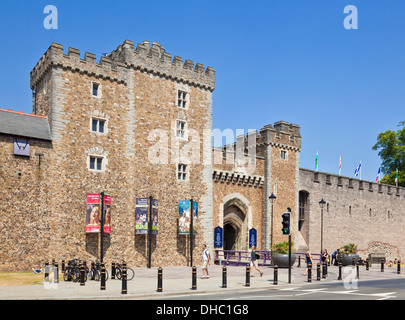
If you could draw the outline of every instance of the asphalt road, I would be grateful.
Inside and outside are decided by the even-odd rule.
[[[299,286],[292,284],[289,286],[285,286],[278,288],[264,289],[252,289],[241,292],[224,292],[216,294],[205,294],[185,295],[168,298],[171,300],[225,300],[229,301],[258,300],[405,300],[405,279],[385,279],[383,280],[375,280],[361,281],[350,283],[329,283]]]

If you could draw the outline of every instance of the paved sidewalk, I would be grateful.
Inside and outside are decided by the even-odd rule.
[[[288,269],[279,269],[278,285],[273,285],[273,269],[269,267],[260,267],[264,273],[262,278],[254,268],[249,287],[245,286],[245,276],[246,268],[230,266],[227,269],[227,288],[222,288],[222,267],[212,264],[209,268],[210,279],[202,279],[202,268],[197,266],[197,290],[191,290],[192,282],[192,267],[163,267],[163,292],[157,292],[157,267],[149,269],[145,268],[135,268],[135,278],[127,283],[127,295],[121,294],[121,281],[109,279],[106,283],[106,290],[100,290],[100,282],[87,281],[83,287],[78,283],[60,281],[54,288],[50,288],[45,285],[17,286],[0,287],[0,299],[58,300],[107,299],[157,299],[196,294],[215,293],[230,291],[237,292],[245,292],[249,290],[266,289],[273,290],[285,286],[303,286],[308,284],[307,277],[303,275],[305,268],[292,267],[291,284],[288,284]],[[396,274],[396,267],[386,268],[383,273],[376,265],[367,272],[364,267],[360,267],[360,281],[382,279],[405,278],[405,271],[401,274]],[[316,281],[316,268],[311,284],[330,282],[344,282],[337,280],[338,267],[334,266],[328,268],[328,278]],[[342,272],[343,279],[354,273],[348,272]]]

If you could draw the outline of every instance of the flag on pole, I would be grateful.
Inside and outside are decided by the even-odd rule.
[[[315,171],[318,171],[318,149],[317,152],[315,160]]]
[[[376,178],[376,182],[378,182],[380,178],[381,166],[378,170],[378,173]]]
[[[341,157],[340,155],[339,162],[339,175],[341,175]]]
[[[397,186],[398,182],[398,168],[396,172],[395,182],[395,186]]]
[[[358,167],[356,169],[354,173],[356,177],[359,175],[360,172],[360,180],[361,178],[361,160],[360,163]]]

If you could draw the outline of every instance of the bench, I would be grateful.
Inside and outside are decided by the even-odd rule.
[[[369,262],[371,267],[373,263],[375,263],[380,264],[382,260],[384,263],[386,262],[385,253],[370,253],[368,259],[369,257]]]

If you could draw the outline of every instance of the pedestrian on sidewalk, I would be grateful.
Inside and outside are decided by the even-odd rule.
[[[202,265],[203,274],[202,279],[208,279],[209,277],[208,266],[210,263],[210,254],[205,244],[203,244],[202,249],[202,255],[203,267]]]
[[[308,272],[309,265],[311,265],[312,276],[314,274],[312,268],[313,262],[312,257],[309,251],[307,251],[306,254],[306,264],[307,262],[306,268],[304,274],[305,277],[307,274],[307,270]]]
[[[262,277],[263,273],[258,267],[258,259],[260,259],[260,254],[256,252],[256,248],[257,247],[253,246],[251,248],[251,257],[250,268],[250,272],[251,276],[253,276],[252,271],[252,267],[254,266],[256,270],[260,273],[260,277]]]

